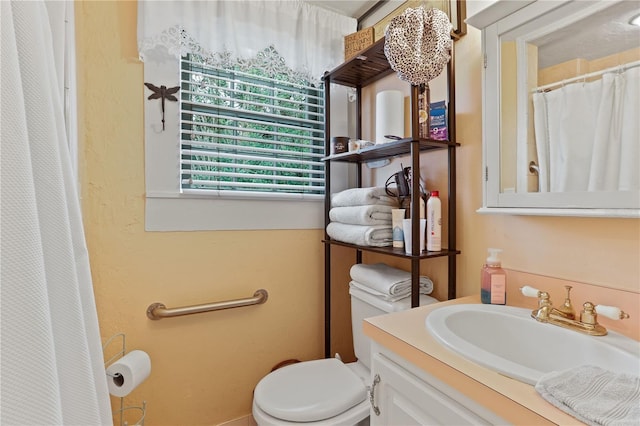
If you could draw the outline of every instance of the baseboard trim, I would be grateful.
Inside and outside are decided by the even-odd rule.
[[[250,414],[246,416],[245,416],[219,424],[218,426],[257,426],[257,424],[251,414]]]

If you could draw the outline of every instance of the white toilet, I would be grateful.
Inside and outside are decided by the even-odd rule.
[[[289,425],[303,423],[308,426],[323,425],[369,425],[369,405],[367,386],[370,382],[370,364],[371,356],[369,339],[362,333],[362,323],[363,319],[392,312],[410,309],[410,297],[396,302],[387,302],[375,296],[350,286],[353,338],[357,362],[346,364],[335,358],[307,361],[286,366],[272,372],[263,378],[255,388],[252,412],[257,425]],[[421,294],[420,305],[424,305],[437,302],[434,298]]]

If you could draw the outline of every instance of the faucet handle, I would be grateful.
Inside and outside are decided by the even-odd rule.
[[[540,295],[540,291],[537,289],[527,285],[524,286],[520,288],[522,294],[527,297],[534,297],[538,298]]]
[[[614,320],[625,319],[629,318],[629,314],[626,313],[617,307],[602,305],[595,305],[596,314],[601,315]]]

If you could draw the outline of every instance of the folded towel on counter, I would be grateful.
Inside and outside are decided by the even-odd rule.
[[[384,294],[390,296],[397,296],[410,293],[411,289],[411,273],[403,270],[391,267],[383,263],[375,264],[356,264],[351,267],[350,271],[351,279],[359,283],[380,294]],[[433,282],[426,276],[419,276],[420,290],[421,294],[430,294],[433,290]]]
[[[379,204],[384,205],[388,205],[396,207],[398,204],[396,198],[388,195],[384,187],[371,187],[369,188],[351,188],[332,195],[331,203],[332,207],[343,207],[367,205]]]
[[[411,308],[411,298],[407,295],[400,299],[394,300],[388,300],[381,298],[373,298],[369,297],[366,300],[371,302],[370,303],[386,312],[394,312],[405,311]],[[361,290],[357,283],[352,281],[349,285],[351,295],[358,295],[363,298],[369,293]],[[419,306],[423,306],[440,302],[436,299],[427,295],[421,294],[419,298]]]
[[[393,295],[382,293],[370,287],[353,280],[350,282],[350,286],[357,289],[380,298],[382,300],[389,302],[395,302],[406,298],[411,295],[411,291],[410,287],[407,287],[407,290]],[[427,287],[420,286],[420,295],[426,295],[432,292],[427,289]]]
[[[391,211],[394,207],[386,205],[364,205],[362,206],[334,207],[329,212],[329,218],[333,221],[347,224],[364,225],[391,225],[392,221],[392,216]]]
[[[392,245],[392,230],[391,225],[372,225],[368,226],[360,225],[345,224],[338,222],[330,222],[327,227],[326,231],[331,238],[342,242],[365,246],[383,247]]]
[[[556,371],[546,374],[537,382],[535,389],[543,398],[565,412],[590,425],[640,425],[640,377],[628,374],[617,373],[590,365],[583,365],[562,371]]]

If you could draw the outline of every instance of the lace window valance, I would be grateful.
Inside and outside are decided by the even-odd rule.
[[[357,20],[295,0],[197,1],[154,1],[140,0],[138,15],[138,46],[141,59],[153,54],[156,47],[162,46],[175,56],[196,53],[210,58],[220,63],[232,63],[257,57],[266,48],[274,49],[284,60],[287,68],[307,77],[311,81],[319,81],[324,72],[330,70],[341,63],[344,57],[343,41],[345,35],[356,32]]]

